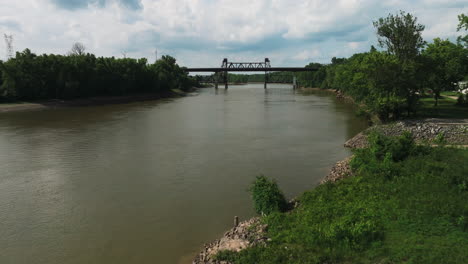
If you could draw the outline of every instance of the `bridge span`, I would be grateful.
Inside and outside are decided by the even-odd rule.
[[[265,77],[264,88],[267,89],[268,77],[268,72],[307,72],[316,71],[316,68],[298,67],[271,67],[270,60],[266,57],[264,62],[229,62],[227,58],[224,58],[221,67],[201,68],[186,68],[185,70],[188,72],[214,72],[213,76],[216,90],[218,88],[218,84],[221,80],[225,85],[225,89],[228,89],[228,72],[265,72]],[[293,86],[294,90],[297,87],[296,76],[293,76]]]

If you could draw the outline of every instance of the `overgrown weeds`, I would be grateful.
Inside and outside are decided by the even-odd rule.
[[[468,258],[468,150],[440,147],[417,146],[413,143],[411,135],[407,133],[400,137],[389,138],[376,134],[372,134],[369,148],[356,151],[352,164],[356,176],[342,180],[333,184],[329,182],[299,196],[300,206],[287,213],[273,212],[262,219],[268,226],[267,236],[272,240],[265,246],[256,246],[237,253],[225,252],[218,258],[237,263],[465,263]]]
[[[254,207],[257,213],[263,215],[268,215],[275,212],[284,212],[287,208],[287,202],[285,197],[274,180],[271,180],[266,177],[262,175],[261,176],[257,176],[250,189],[250,190],[254,204]]]

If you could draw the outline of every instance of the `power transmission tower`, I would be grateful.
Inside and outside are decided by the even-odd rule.
[[[13,57],[13,35],[10,35],[4,34],[4,39],[6,44],[6,48],[7,58],[10,59]]]

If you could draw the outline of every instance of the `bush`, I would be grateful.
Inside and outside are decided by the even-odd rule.
[[[370,150],[374,155],[376,159],[382,161],[389,155],[391,156],[392,160],[396,162],[401,161],[407,158],[411,153],[415,146],[412,134],[409,132],[404,132],[401,136],[397,137],[385,137],[378,133],[374,132],[369,135]]]
[[[412,134],[408,132],[404,132],[401,136],[395,137],[386,137],[376,132],[372,132],[368,137],[369,144],[369,148],[356,150],[355,155],[350,164],[352,169],[355,171],[367,171],[374,175],[382,176],[387,179],[391,179],[395,176],[399,174],[398,170],[398,166],[393,166],[393,162],[400,162],[404,160],[412,154],[415,154],[422,151],[422,149],[417,147],[414,142]]]
[[[262,175],[261,176],[257,176],[250,189],[254,203],[255,211],[259,214],[264,214],[268,215],[274,212],[284,212],[287,208],[287,202],[285,197],[274,180],[271,180],[266,177]]]
[[[255,245],[239,252],[225,251],[219,253],[217,260],[227,260],[233,263],[372,263],[465,263],[468,258],[468,202],[468,150],[442,147],[415,146],[410,133],[401,136],[389,138],[376,134],[371,137],[371,149],[356,150],[354,162],[356,171],[355,175],[335,183],[322,184],[298,197],[299,207],[286,213],[273,213],[261,219],[268,227],[265,236],[269,238],[267,245]],[[255,185],[265,193],[270,192],[267,186],[276,185],[262,176],[257,178]]]
[[[467,95],[463,94],[460,94],[458,97],[457,101],[457,105],[462,106],[468,106],[468,102]]]

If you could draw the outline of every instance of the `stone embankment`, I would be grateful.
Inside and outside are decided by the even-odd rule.
[[[364,148],[368,146],[367,135],[374,130],[387,136],[398,136],[406,131],[411,132],[414,138],[417,143],[425,143],[430,144],[437,143],[438,139],[449,145],[468,146],[468,119],[425,119],[423,120],[409,120],[401,121],[391,124],[373,126],[360,133],[346,142],[344,146],[352,149],[359,148]]]
[[[259,217],[255,217],[242,222],[224,234],[223,237],[205,245],[200,253],[195,258],[192,264],[229,264],[229,262],[215,260],[215,257],[218,252],[225,250],[236,251],[236,252],[252,246],[261,245],[265,245],[269,239],[266,235],[268,225],[262,224]],[[328,182],[335,182],[346,177],[353,176],[349,164],[351,157],[345,159],[336,163],[331,169],[329,173],[321,182],[321,184]],[[293,198],[289,203],[291,209],[297,208],[300,204]]]
[[[343,160],[336,163],[330,170],[327,176],[323,178],[321,182],[319,183],[323,184],[327,182],[335,182],[340,180],[344,178],[352,176],[352,172],[349,164],[352,158],[352,156],[350,156]]]
[[[215,260],[214,258],[217,253],[224,250],[237,251],[237,252],[248,247],[256,245],[264,245],[268,239],[265,235],[267,227],[266,225],[261,223],[259,217],[255,217],[240,223],[230,230],[226,232],[222,238],[215,241],[204,246],[202,252],[198,254],[192,263],[195,264],[226,264],[229,262]]]
[[[424,120],[411,120],[401,121],[391,124],[373,126],[360,133],[345,143],[345,147],[354,149],[368,147],[367,135],[372,131],[377,131],[387,136],[397,136],[406,131],[411,132],[418,143],[435,143],[437,136],[447,144],[454,145],[468,146],[468,119],[426,119]],[[266,236],[267,225],[262,225],[259,216],[243,222],[237,226],[226,232],[222,238],[204,246],[202,252],[198,254],[192,264],[230,264],[227,262],[216,261],[214,257],[217,253],[223,250],[239,251],[246,248],[256,245],[265,245],[269,239]],[[328,174],[321,182],[321,184],[328,182],[336,182],[342,179],[353,175],[349,164],[352,158],[352,156],[336,163],[330,170]],[[296,208],[299,204],[293,199],[290,203],[291,208]]]

